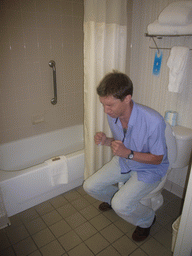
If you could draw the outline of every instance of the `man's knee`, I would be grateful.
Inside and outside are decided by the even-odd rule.
[[[91,176],[90,178],[86,179],[83,184],[83,188],[89,195],[89,192],[93,191],[95,187],[95,184],[93,183],[95,183],[93,179],[92,178]]]
[[[121,200],[117,197],[119,196],[114,196],[111,201],[111,205],[114,211],[117,212],[122,211],[124,207],[122,203],[121,204]]]
[[[119,213],[123,214],[124,213],[128,214],[132,212],[132,208],[131,205],[128,204],[124,202],[124,201],[120,196],[116,195],[115,195],[112,200],[111,203],[111,205],[113,209],[117,214]]]
[[[83,188],[85,191],[86,193],[87,191],[87,194],[90,189],[90,187],[88,179],[86,180],[85,180],[83,184]]]

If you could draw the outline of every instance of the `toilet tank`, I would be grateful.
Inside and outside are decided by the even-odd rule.
[[[190,159],[192,147],[192,129],[187,128],[182,126],[176,126],[172,127],[174,134],[176,138],[177,151],[177,155],[176,160],[172,166],[172,168],[182,168],[188,165]]]

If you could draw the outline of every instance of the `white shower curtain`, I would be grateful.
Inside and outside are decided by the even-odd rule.
[[[111,134],[103,109],[96,92],[96,88],[104,75],[114,70],[125,72],[127,37],[127,0],[84,0],[84,7],[85,12],[84,17],[84,125],[85,147],[85,170],[84,177],[87,178],[100,168],[111,159],[112,154],[110,147],[100,146],[96,146],[94,143],[94,134],[99,131],[105,132],[109,138]]]

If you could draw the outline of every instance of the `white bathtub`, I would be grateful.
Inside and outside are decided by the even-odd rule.
[[[78,125],[47,133],[13,142],[0,145],[0,187],[7,213],[9,217],[63,193],[72,189],[82,184],[84,172],[84,154],[83,125]],[[47,171],[47,163],[44,162],[53,157],[60,156],[62,155],[66,156],[68,169],[68,183],[53,186],[50,179],[50,175]]]

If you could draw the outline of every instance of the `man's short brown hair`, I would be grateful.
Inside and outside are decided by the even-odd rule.
[[[115,71],[114,72],[107,74],[101,81],[97,88],[97,92],[100,97],[103,97],[112,96],[123,101],[124,99],[127,95],[131,95],[132,97],[133,91],[133,84],[131,80],[126,74]]]

